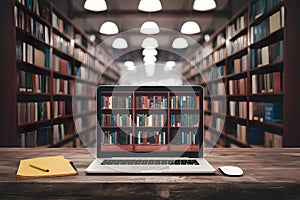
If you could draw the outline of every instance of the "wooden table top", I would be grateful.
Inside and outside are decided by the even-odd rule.
[[[115,199],[125,198],[136,199],[176,198],[181,199],[190,198],[233,199],[300,199],[300,149],[265,149],[261,148],[253,149],[227,149],[225,148],[215,149],[205,158],[216,168],[225,165],[232,165],[241,167],[244,172],[244,176],[240,177],[228,177],[223,175],[218,171],[213,175],[160,175],[156,174],[152,175],[128,175],[124,174],[120,175],[86,175],[84,171],[87,166],[92,162],[93,157],[86,149],[58,148],[47,149],[39,148],[31,149],[9,148],[0,148],[0,199],[19,199],[21,196],[31,198],[48,199],[52,197],[65,199],[72,198],[82,199],[91,197]],[[73,176],[31,179],[25,178],[16,178],[16,173],[18,166],[19,160],[29,158],[55,155],[62,155],[66,158],[72,160],[78,170],[79,175]]]

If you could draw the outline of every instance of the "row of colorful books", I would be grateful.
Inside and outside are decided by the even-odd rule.
[[[18,61],[21,61],[27,63],[32,64],[39,67],[48,68],[49,70],[50,66],[50,53],[49,49],[43,50],[39,49],[28,43],[20,40],[17,40],[16,43],[16,57]]]
[[[20,9],[16,6],[15,7],[14,13],[15,15],[15,26],[19,28],[27,33],[44,42],[47,44],[50,44],[49,29],[49,27],[40,21],[34,18]]]
[[[50,120],[51,118],[51,112],[50,101],[46,101],[48,102],[19,102],[17,103],[18,119],[18,125],[22,125],[26,123],[37,122],[37,121],[46,120]]]
[[[49,79],[50,81],[49,75],[44,74],[40,74],[28,72],[27,71],[19,70],[18,73],[17,81],[18,85],[18,89],[20,92],[24,92],[43,93],[49,93]]]
[[[282,123],[283,118],[283,114],[282,110],[283,110],[282,104],[275,103],[271,103],[253,102],[249,102],[249,119],[251,120],[269,123]]]

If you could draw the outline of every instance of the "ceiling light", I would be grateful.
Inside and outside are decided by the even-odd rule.
[[[160,0],[140,0],[138,7],[138,8],[140,11],[149,12],[154,12],[162,10],[162,6]]]
[[[125,61],[124,64],[126,67],[130,67],[134,66],[134,62],[132,61]]]
[[[118,33],[119,31],[117,26],[114,22],[108,21],[106,22],[104,22],[101,26],[99,32],[103,34],[109,35],[113,35]]]
[[[98,12],[100,11],[104,11],[107,10],[107,5],[105,1],[106,0],[86,0],[84,4],[84,7],[86,10]]]
[[[136,66],[135,66],[133,61],[125,61],[124,64],[126,67],[128,71],[132,71],[136,69]]]
[[[193,5],[193,9],[199,11],[206,11],[211,10],[216,8],[216,4],[215,0],[195,0]]]
[[[174,49],[183,49],[188,47],[188,43],[186,39],[182,38],[177,38],[173,41],[172,46]]]
[[[175,67],[176,63],[173,61],[167,61],[165,64],[164,71],[170,71],[174,68],[172,67]]]
[[[128,72],[129,71],[133,71],[136,70],[136,66],[130,66],[132,67],[127,67]]]
[[[140,32],[143,34],[158,34],[160,31],[158,26],[157,23],[156,23],[152,21],[147,21],[143,23],[140,29]]]
[[[181,28],[181,33],[186,34],[196,34],[200,32],[201,31],[199,26],[196,22],[192,21],[188,21],[184,23]]]
[[[157,60],[158,59],[154,56],[148,55],[143,58],[144,62],[149,62],[147,63],[152,62],[156,62]]]
[[[206,42],[210,41],[210,37],[209,34],[205,34],[204,37],[204,38]]]
[[[118,49],[125,49],[129,46],[128,45],[127,41],[123,38],[117,38],[113,41],[112,46],[113,48]]]
[[[142,53],[143,56],[151,55],[156,56],[158,53],[156,49],[154,48],[145,48]]]
[[[91,34],[89,39],[90,39],[91,42],[94,42],[96,40],[96,36],[93,34]]]
[[[157,40],[155,38],[149,37],[147,38],[145,38],[142,43],[142,47],[145,48],[157,48],[159,46]]]
[[[172,61],[168,61],[165,63],[166,67],[171,68],[175,67],[176,63],[177,62]]]

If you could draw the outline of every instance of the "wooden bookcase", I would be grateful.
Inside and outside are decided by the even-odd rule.
[[[212,40],[204,44],[202,48],[189,58],[189,62],[186,62],[182,73],[185,78],[185,84],[201,84],[205,89],[205,101],[204,105],[205,117],[206,140],[208,143],[221,133],[220,137],[216,146],[237,147],[273,147],[290,146],[286,141],[290,140],[288,134],[283,132],[284,128],[289,122],[283,124],[283,117],[285,113],[291,112],[292,106],[288,106],[284,105],[285,83],[289,75],[285,73],[285,68],[295,66],[286,66],[286,56],[288,53],[285,43],[286,39],[286,12],[290,12],[286,8],[285,1],[253,0],[250,1],[210,38]],[[221,126],[222,122],[224,127]]]
[[[94,134],[96,127],[96,123],[92,123],[87,127],[76,130],[74,122],[88,121],[96,115],[95,108],[95,94],[90,94],[90,88],[95,87],[99,84],[115,84],[119,78],[119,67],[114,63],[108,63],[110,57],[94,43],[89,40],[89,37],[48,0],[17,0],[0,10],[8,10],[13,13],[9,17],[11,24],[6,23],[8,27],[13,30],[10,37],[6,36],[6,39],[11,41],[9,49],[14,49],[14,54],[10,55],[6,60],[14,60],[14,65],[3,66],[9,70],[6,71],[14,77],[10,82],[15,87],[13,92],[17,102],[6,102],[5,106],[11,109],[16,114],[10,118],[14,121],[15,132],[7,132],[4,137],[13,138],[5,143],[0,141],[1,145],[29,147],[39,147],[80,146],[79,134]],[[77,111],[74,117],[72,113],[72,97],[75,96],[83,100],[74,106]]]
[[[163,152],[167,151],[188,152],[199,152],[199,142],[202,138],[198,138],[198,130],[201,129],[199,121],[200,119],[199,114],[203,111],[200,105],[200,92],[182,91],[176,90],[176,92],[165,90],[150,91],[144,90],[126,91],[122,89],[122,91],[101,91],[101,102],[98,109],[101,109],[101,114],[98,118],[100,126],[101,144],[101,151],[113,152],[122,150],[128,152]]]

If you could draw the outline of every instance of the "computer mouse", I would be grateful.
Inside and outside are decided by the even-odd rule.
[[[219,167],[219,170],[224,174],[228,176],[242,176],[243,174],[243,170],[241,168],[234,166],[223,166]]]

